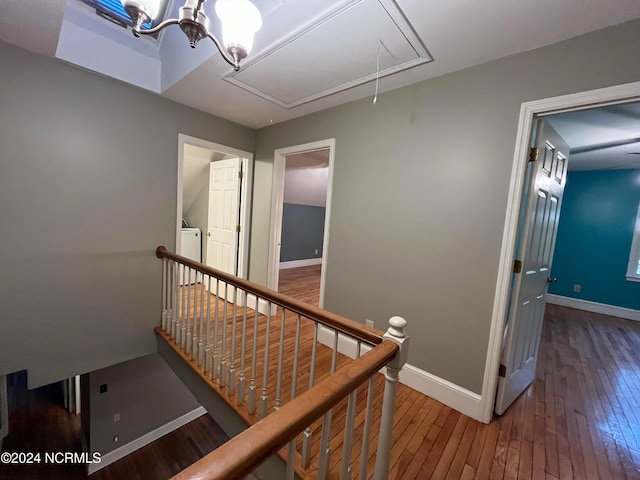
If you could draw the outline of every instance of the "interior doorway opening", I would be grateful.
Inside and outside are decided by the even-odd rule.
[[[500,364],[502,353],[504,330],[512,283],[512,276],[514,268],[514,256],[519,235],[520,217],[520,206],[529,182],[525,182],[527,169],[527,159],[532,142],[535,123],[538,119],[560,113],[584,110],[611,105],[617,105],[637,101],[640,97],[640,82],[582,93],[524,103],[521,108],[511,181],[496,293],[482,395],[482,421],[489,422],[493,415],[496,387],[502,369]]]
[[[275,150],[274,167],[268,287],[279,291],[304,301],[323,307],[326,266],[327,262],[335,139],[331,139]],[[305,288],[296,291],[296,284]]]
[[[251,186],[253,170],[253,153],[180,134],[179,140],[176,234],[176,252],[212,267],[243,278],[248,278],[249,230],[251,198]]]

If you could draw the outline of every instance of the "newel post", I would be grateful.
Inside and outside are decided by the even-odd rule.
[[[384,392],[380,427],[374,474],[374,480],[387,480],[389,472],[390,452],[392,444],[392,434],[397,386],[399,379],[399,373],[407,361],[409,346],[409,338],[405,331],[407,324],[405,319],[398,316],[394,316],[389,321],[390,326],[384,335],[384,339],[392,341],[399,345],[399,350],[395,357],[387,364],[385,376],[385,388]]]

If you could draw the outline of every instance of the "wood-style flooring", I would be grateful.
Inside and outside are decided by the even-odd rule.
[[[29,465],[5,464],[0,463],[0,480],[84,480],[140,480],[169,478],[212,451],[229,438],[209,415],[204,415],[125,457],[107,466],[88,477],[85,465],[70,463],[53,464],[35,463]],[[38,452],[43,455],[47,452],[83,452],[83,446],[80,416],[69,413],[63,407],[62,387],[60,382],[28,391],[26,385],[26,371],[10,375],[9,386],[10,414],[10,433],[2,442],[2,452]]]
[[[486,425],[475,421],[403,385],[399,386],[393,439],[391,479],[598,479],[640,479],[640,323],[548,304],[545,316],[536,379],[503,416]],[[308,268],[283,271],[281,290],[289,289],[288,294],[295,297],[297,293],[295,283],[287,284],[288,277],[299,281],[298,289],[309,288],[305,295],[319,286],[319,269]],[[315,277],[317,284],[304,276]]]
[[[436,401],[402,385],[398,389],[391,461],[390,479],[541,479],[550,480],[581,479],[596,480],[640,479],[640,323],[556,306],[548,305],[544,322],[536,380],[503,416],[486,425],[475,421]],[[132,478],[159,479],[168,477],[210,450],[207,445],[214,442],[215,423],[205,416],[95,474],[90,478],[127,479]],[[50,413],[21,394],[13,399],[11,419],[12,433],[3,441],[3,450],[26,451],[33,448],[62,449],[79,449],[74,416],[61,411],[72,418],[68,424],[55,419],[61,412]],[[305,301],[316,302],[319,283],[319,266],[281,271],[280,291]],[[0,465],[0,479],[43,478],[86,478],[82,472],[50,468],[40,471]],[[334,448],[331,457],[331,478],[335,478],[340,452]],[[15,408],[34,409],[34,415],[14,413]],[[35,441],[48,441],[46,446],[36,446]],[[16,427],[16,418],[20,418],[21,427]],[[204,422],[190,432],[196,422]]]

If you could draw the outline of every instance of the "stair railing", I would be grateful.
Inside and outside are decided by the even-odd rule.
[[[314,471],[317,479],[325,479],[331,470],[340,472],[340,479],[351,479],[356,468],[359,480],[369,478],[369,471],[373,466],[373,479],[387,479],[389,470],[394,408],[399,372],[407,360],[409,340],[405,332],[406,320],[393,316],[388,331],[384,333],[338,315],[296,300],[261,286],[172,253],[160,246],[155,253],[162,260],[162,313],[160,334],[189,360],[193,368],[224,390],[223,398],[238,411],[243,411],[252,426],[175,477],[221,479],[242,478],[277,451],[287,459],[286,480]],[[318,344],[320,325],[331,330],[332,348],[328,349]],[[376,372],[386,366],[384,395],[376,395]],[[338,354],[339,346],[352,350],[353,359]],[[331,460],[332,449],[342,448],[340,461]],[[343,436],[332,439],[331,428],[341,428]],[[372,453],[370,446],[377,433],[378,446]],[[357,412],[359,404],[366,404]]]

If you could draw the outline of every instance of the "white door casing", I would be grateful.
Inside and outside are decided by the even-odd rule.
[[[540,121],[535,141],[539,159],[532,163],[528,193],[524,198],[526,205],[520,243],[516,256],[522,263],[514,279],[501,363],[495,409],[496,413],[502,414],[507,408],[528,386],[534,380],[548,284],[551,280],[550,272],[568,163],[569,147],[546,121]]]

